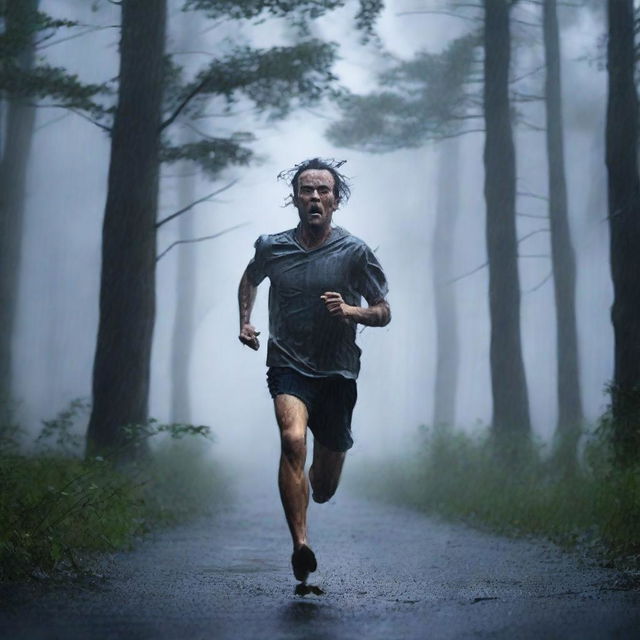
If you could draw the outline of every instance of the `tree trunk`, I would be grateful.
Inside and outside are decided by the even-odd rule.
[[[113,126],[107,197],[103,229],[99,324],[93,374],[93,405],[87,436],[88,455],[113,451],[123,451],[128,440],[123,426],[145,423],[148,418],[151,349],[155,315],[156,218],[159,183],[159,154],[166,13],[166,0],[128,0],[122,4],[122,23],[119,98]]]
[[[608,172],[608,186],[611,270],[614,293],[612,316],[614,335],[614,377],[611,394],[613,439],[618,462],[623,465],[635,463],[640,459],[640,183],[638,175],[638,101],[634,78],[635,53],[634,40],[634,0],[608,0],[609,29],[608,52],[608,95],[606,137],[606,161]]]
[[[484,107],[486,138],[484,151],[487,249],[489,272],[489,301],[491,325],[490,359],[493,405],[492,427],[497,440],[508,446],[517,446],[530,431],[528,396],[521,345],[520,326],[520,289],[519,284],[515,210],[516,182],[515,153],[511,127],[508,82],[510,58],[509,7],[507,0],[485,0],[485,26]]]
[[[177,250],[176,296],[173,332],[171,347],[171,422],[187,424],[191,422],[190,379],[190,366],[193,347],[195,327],[196,264],[197,249],[195,245],[181,244]],[[185,173],[180,179],[179,194],[179,206],[186,206],[195,200],[196,170],[192,163],[184,162],[182,167]],[[184,15],[179,46],[182,51],[196,46],[198,35],[197,21],[189,14]],[[194,210],[181,214],[178,220],[179,240],[193,239],[195,235]],[[186,144],[194,141],[193,131],[184,132],[182,143]]]
[[[578,347],[575,304],[576,284],[574,252],[570,236],[564,158],[562,101],[561,94],[560,49],[557,17],[556,0],[545,0],[543,7],[543,22],[546,68],[546,139],[548,159],[550,232],[556,315],[558,419],[556,430],[556,447],[561,459],[571,466],[575,464],[577,443],[583,418],[578,359]]]
[[[455,406],[458,377],[458,323],[456,303],[456,289],[452,284],[455,225],[458,216],[459,202],[459,139],[454,138],[439,145],[439,168],[436,219],[432,246],[434,299],[436,322],[436,346],[437,350],[433,425],[445,424],[453,425],[455,421]]]
[[[7,96],[6,103],[6,125],[4,129],[4,144],[0,166],[0,412],[10,412],[12,401],[12,347],[14,339],[19,285],[19,278],[24,216],[27,169],[34,129],[35,109],[27,104],[28,100]],[[39,0],[7,0],[5,33],[17,32],[25,34],[24,48],[18,62],[23,69],[31,68],[34,60],[33,37],[25,28],[38,6]],[[7,415],[0,415],[0,429],[4,421]]]
[[[177,423],[190,423],[191,418],[189,374],[195,327],[194,309],[196,290],[196,250],[194,246],[182,244],[177,248],[178,260],[176,278],[176,296],[174,326],[172,339],[171,372],[171,421]],[[182,207],[195,200],[195,180],[193,175],[187,175],[181,179],[179,192]],[[181,240],[194,238],[194,211],[189,211],[179,217],[179,235]],[[188,166],[184,169],[193,171],[193,166]]]

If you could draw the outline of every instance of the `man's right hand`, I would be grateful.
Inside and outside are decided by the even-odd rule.
[[[243,344],[257,351],[259,349],[260,345],[258,338],[260,332],[256,330],[254,326],[250,324],[244,324],[241,329],[239,339]]]

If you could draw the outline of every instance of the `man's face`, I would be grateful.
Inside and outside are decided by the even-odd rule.
[[[310,227],[319,227],[328,226],[331,222],[333,212],[339,207],[334,194],[334,179],[331,173],[327,170],[310,169],[303,172],[298,179],[297,192],[294,198],[294,203],[297,208],[301,222]]]

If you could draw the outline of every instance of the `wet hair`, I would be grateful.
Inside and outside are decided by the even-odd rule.
[[[325,170],[330,172],[334,180],[334,185],[333,192],[337,202],[342,203],[346,203],[350,197],[351,191],[348,178],[337,170],[346,162],[346,160],[338,161],[331,159],[324,159],[316,157],[297,164],[293,167],[283,171],[278,174],[278,179],[286,181],[291,187],[293,193],[285,200],[285,205],[292,204],[297,194],[299,177],[304,171],[311,170]]]

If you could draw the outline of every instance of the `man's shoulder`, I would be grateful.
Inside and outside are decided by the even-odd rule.
[[[346,246],[355,249],[366,249],[368,246],[365,241],[351,233],[343,227],[335,226],[332,240]]]
[[[260,248],[264,249],[277,246],[295,244],[295,237],[294,235],[295,229],[290,229],[272,234],[264,234],[259,236],[255,244],[256,248]]]

